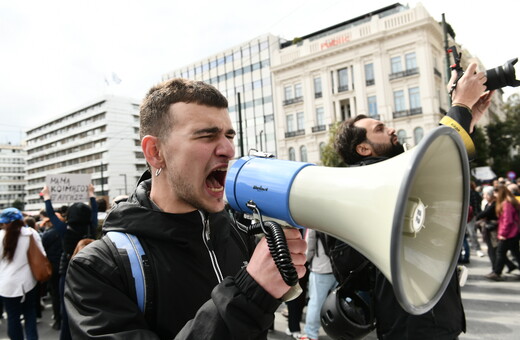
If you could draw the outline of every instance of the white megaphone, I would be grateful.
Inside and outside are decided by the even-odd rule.
[[[225,189],[226,199],[233,209],[247,213],[252,213],[246,204],[250,201],[254,202],[265,219],[271,218],[284,221],[295,227],[306,227],[326,233],[349,244],[374,263],[392,284],[396,296],[403,309],[412,314],[423,314],[433,307],[441,297],[457,264],[465,228],[469,201],[469,165],[465,147],[457,132],[449,127],[441,126],[432,131],[412,150],[382,162],[362,167],[338,168],[317,166],[313,164],[259,157],[244,157],[236,161],[228,171]]]

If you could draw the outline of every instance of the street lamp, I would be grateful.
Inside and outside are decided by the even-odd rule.
[[[127,195],[127,175],[125,174],[120,174],[120,176],[124,176],[124,194]]]
[[[260,150],[258,150],[262,152],[265,151],[267,150],[263,150],[263,140],[262,136],[264,132],[262,129],[259,133],[260,143]]]

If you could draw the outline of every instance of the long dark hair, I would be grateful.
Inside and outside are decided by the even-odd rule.
[[[15,220],[15,221],[5,224],[5,236],[3,240],[3,252],[2,257],[5,257],[10,263],[13,259],[17,246],[19,237],[21,232],[21,228],[24,226],[24,222],[21,220]]]
[[[509,190],[506,186],[499,186],[498,189],[496,203],[496,213],[499,217],[503,210],[503,203],[506,201],[510,202],[517,211],[520,212],[520,205],[516,198]]]

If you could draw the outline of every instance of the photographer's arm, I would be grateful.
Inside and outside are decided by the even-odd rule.
[[[467,149],[469,158],[473,160],[475,153],[475,147],[470,135],[473,131],[476,124],[486,112],[491,102],[491,98],[493,91],[485,93],[486,88],[484,85],[487,80],[483,72],[476,72],[477,64],[471,63],[464,74],[460,79],[456,88],[452,94],[452,100],[453,104],[448,113],[439,123],[454,128],[460,135]],[[453,82],[457,78],[457,74],[454,70],[447,88],[450,89]]]

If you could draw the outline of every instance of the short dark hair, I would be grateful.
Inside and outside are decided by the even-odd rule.
[[[365,115],[358,115],[355,117],[347,120],[342,123],[339,128],[337,134],[334,145],[336,151],[347,165],[351,165],[359,162],[365,157],[357,153],[356,148],[360,143],[365,142],[367,138],[366,136],[367,132],[365,128],[361,128],[354,125],[356,122],[369,117]]]
[[[140,109],[140,139],[147,135],[152,135],[161,139],[168,135],[173,125],[173,118],[169,113],[169,109],[171,105],[179,102],[191,103],[224,109],[228,107],[228,101],[216,88],[209,84],[199,81],[195,81],[179,78],[175,78],[163,82],[151,88],[144,99]]]
[[[96,199],[96,200],[98,207],[98,212],[106,212],[107,208],[107,202],[105,198],[104,197],[100,197]]]

